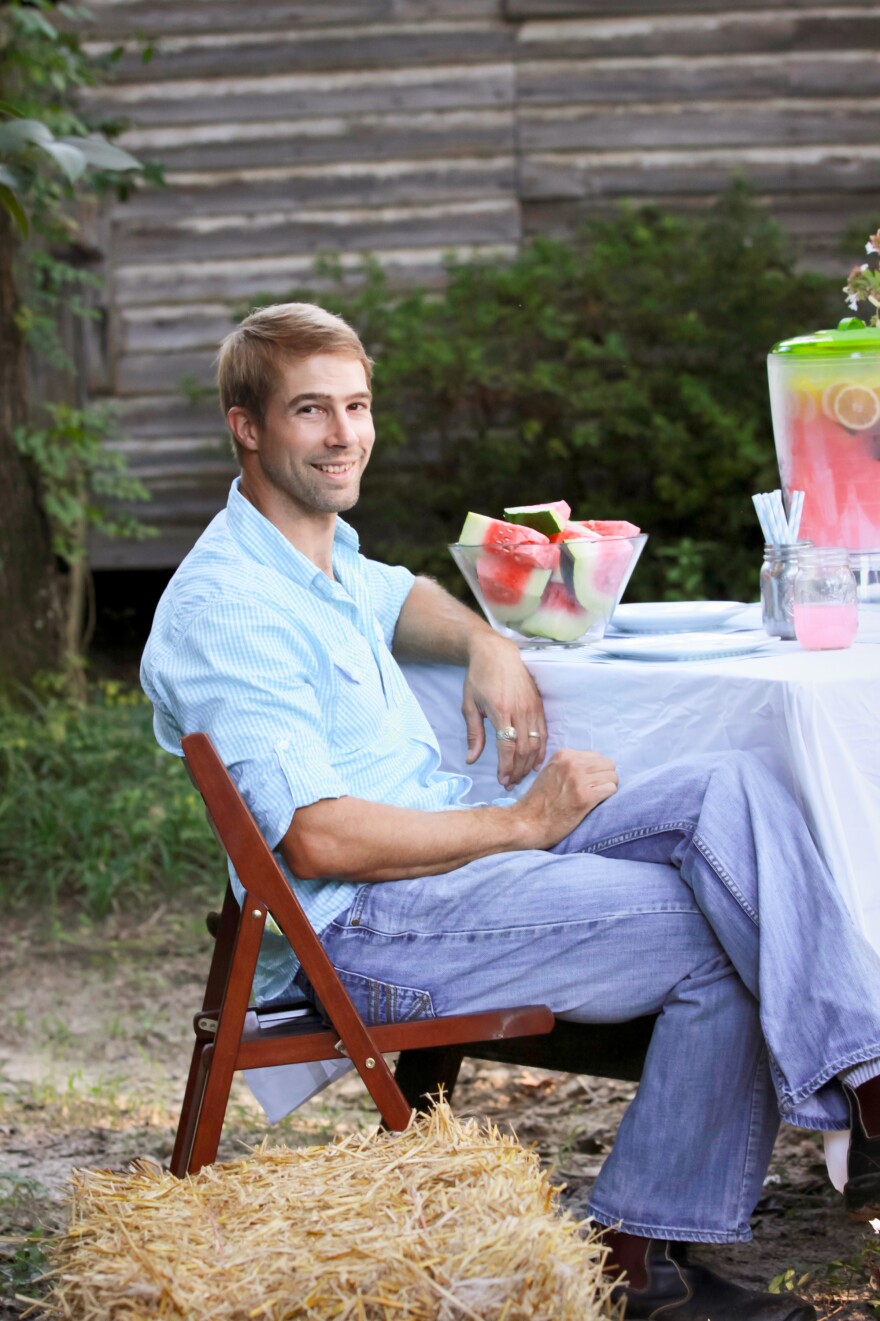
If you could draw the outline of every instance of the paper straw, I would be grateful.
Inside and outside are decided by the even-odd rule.
[[[770,543],[772,539],[769,527],[766,522],[763,511],[762,502],[762,497],[758,494],[753,494],[752,500],[759,522],[766,543]]]
[[[789,525],[789,533],[791,541],[795,542],[798,540],[805,493],[802,491],[793,491],[791,508],[788,521]]]

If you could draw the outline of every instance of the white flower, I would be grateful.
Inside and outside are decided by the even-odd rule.
[[[852,311],[857,311],[858,309],[859,300],[857,295],[850,292],[847,296],[846,300],[849,306]],[[843,292],[847,292],[845,288]]]

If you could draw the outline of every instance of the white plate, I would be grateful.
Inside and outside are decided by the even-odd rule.
[[[677,661],[718,659],[756,654],[770,649],[775,643],[762,631],[750,633],[682,633],[673,635],[633,637],[606,637],[595,645],[596,649],[616,658],[649,661]]]
[[[611,622],[614,628],[622,632],[660,634],[717,628],[739,612],[746,609],[745,603],[733,601],[706,601],[684,602],[637,603],[618,606],[613,615]]]

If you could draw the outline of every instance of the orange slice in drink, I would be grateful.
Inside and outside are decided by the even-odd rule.
[[[845,381],[837,381],[824,388],[821,397],[821,408],[823,413],[829,417],[835,417],[834,409],[834,405],[839,394],[852,383]]]
[[[875,425],[880,417],[880,399],[872,389],[862,385],[850,384],[838,392],[833,402],[834,417],[846,428],[853,431],[864,431]]]

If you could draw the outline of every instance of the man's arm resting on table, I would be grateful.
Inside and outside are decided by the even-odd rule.
[[[612,761],[598,753],[564,750],[555,753],[523,797],[515,805],[431,812],[388,805],[351,797],[325,799],[298,809],[279,847],[292,872],[303,880],[324,877],[362,881],[396,880],[448,872],[479,858],[502,852],[549,848],[567,835],[593,808],[616,791],[617,775]]]
[[[513,727],[517,733],[517,740],[499,743],[499,781],[505,786],[518,783],[526,774],[540,766],[546,751],[546,727],[542,700],[515,644],[493,631],[486,622],[430,579],[417,577],[400,611],[393,642],[394,655],[403,660],[434,661],[467,666],[462,707],[467,729],[467,765],[475,762],[485,747],[484,717],[488,718],[494,728]]]

